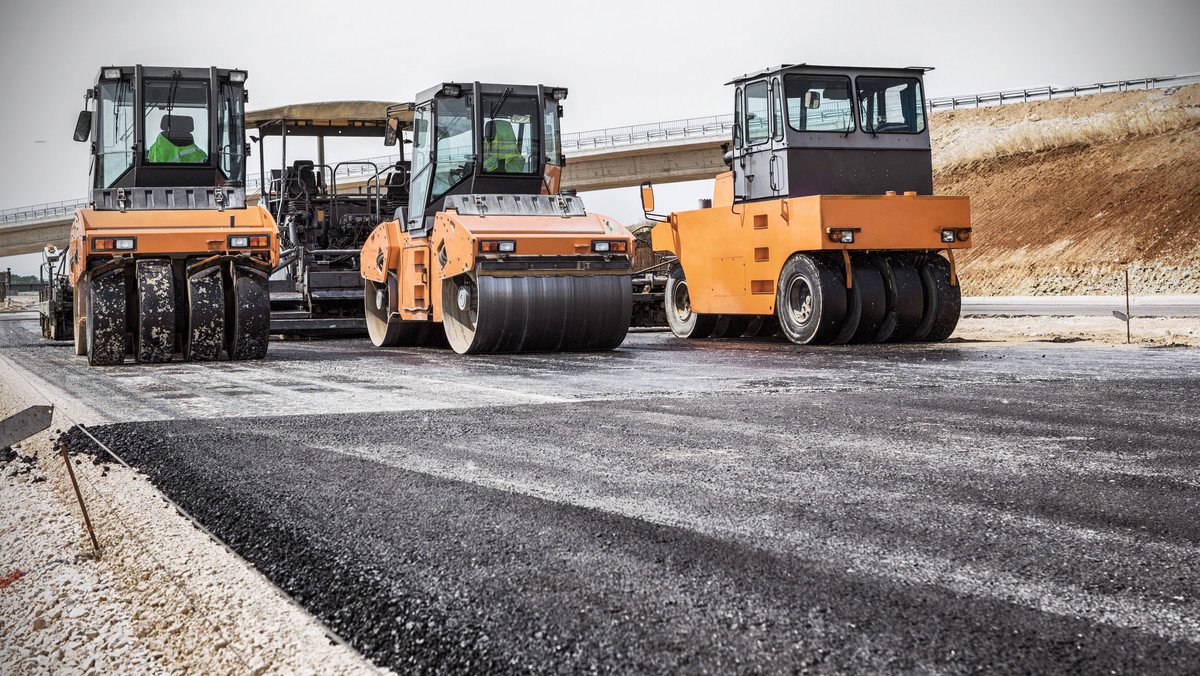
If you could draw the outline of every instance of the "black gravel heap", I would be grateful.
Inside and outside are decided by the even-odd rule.
[[[570,449],[570,433],[596,420],[618,420],[636,401],[420,412],[126,423],[89,429],[365,656],[400,673],[760,673],[803,672],[1194,673],[1200,664],[1200,648],[1191,643],[958,593],[939,586],[905,583],[849,571],[844,562],[804,559],[738,541],[398,468],[384,461],[388,453],[453,454],[470,445],[540,443],[548,432]],[[730,402],[724,414],[736,421],[754,411],[800,410],[803,394],[793,401]],[[61,437],[71,450],[97,450],[75,429]],[[643,434],[644,430],[614,426],[614,445]],[[833,406],[821,424],[841,425]]]

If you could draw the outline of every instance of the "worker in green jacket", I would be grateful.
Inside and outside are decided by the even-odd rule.
[[[195,143],[191,133],[195,127],[191,117],[175,115],[164,115],[160,123],[161,133],[147,151],[147,161],[153,163],[204,163],[208,156]]]

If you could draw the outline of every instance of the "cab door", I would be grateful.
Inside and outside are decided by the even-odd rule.
[[[770,198],[778,195],[782,184],[778,179],[781,163],[773,160],[772,128],[771,119],[772,108],[771,91],[766,79],[747,83],[744,88],[744,110],[743,125],[745,136],[745,144],[740,164],[744,168],[746,201],[751,201]]]

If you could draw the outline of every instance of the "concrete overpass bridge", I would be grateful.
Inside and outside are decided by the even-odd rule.
[[[731,138],[732,114],[564,134],[562,141],[564,153],[568,159],[561,182],[562,187],[585,191],[634,186],[647,179],[662,183],[710,178],[725,170],[720,145]],[[75,210],[89,205],[85,199],[47,203],[0,211],[0,257],[39,252],[48,244],[66,246]],[[339,190],[344,191],[366,186],[370,168],[363,163],[343,166],[337,177]],[[359,161],[372,163],[381,168],[394,164],[400,156],[394,154],[371,157]],[[248,201],[254,203],[261,186],[257,173],[247,183]]]

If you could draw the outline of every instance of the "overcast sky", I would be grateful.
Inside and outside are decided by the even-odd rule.
[[[248,69],[251,110],[298,102],[350,99],[409,101],[417,91],[447,80],[554,84],[570,88],[563,127],[566,132],[731,112],[726,82],[733,76],[781,63],[936,67],[925,79],[929,97],[1051,84],[1068,85],[1200,71],[1200,0],[951,2],[803,1],[666,2],[613,0],[601,2],[354,1],[223,2],[11,0],[0,9],[0,138],[0,209],[84,197],[88,183],[87,147],[69,138],[84,95],[102,65],[220,66]],[[635,189],[584,195],[589,207],[628,223],[641,219]],[[689,208],[710,189],[702,182],[660,188],[658,208]],[[18,272],[36,271],[36,256],[0,260]]]

